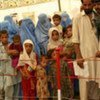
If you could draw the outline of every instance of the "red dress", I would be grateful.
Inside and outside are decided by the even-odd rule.
[[[22,90],[23,96],[23,100],[35,100],[36,94],[36,73],[34,70],[30,72],[29,70],[28,73],[30,77],[28,78],[26,78],[22,76]],[[18,66],[19,71],[21,69],[24,73],[26,68],[27,69],[28,69],[29,65],[25,64],[25,66]]]
[[[21,52],[23,51],[22,45],[21,44],[15,45],[13,42],[9,47],[9,49],[13,50],[17,50],[18,51],[18,55],[12,56],[11,55],[12,61],[12,67],[16,68],[16,66],[17,66],[20,53]]]

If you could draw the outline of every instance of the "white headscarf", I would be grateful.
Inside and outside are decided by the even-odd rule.
[[[25,48],[25,44],[28,43],[32,44],[32,45],[34,49],[34,45],[32,41],[28,39],[24,41],[23,46],[23,53],[20,54],[18,66],[22,66],[26,64],[27,64],[33,69],[35,69],[37,64],[36,59],[36,55],[33,51],[33,48],[32,50],[30,54],[31,55],[28,55]]]
[[[58,47],[62,44],[60,34],[59,30],[55,27],[51,27],[53,28],[50,28],[49,33],[49,41],[47,49],[50,50],[48,49],[53,49]],[[54,30],[58,32],[59,36],[59,37],[58,41],[54,41],[52,38],[52,33]]]

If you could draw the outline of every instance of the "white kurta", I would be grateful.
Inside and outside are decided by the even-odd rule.
[[[14,85],[13,81],[14,83],[13,76],[8,76],[11,75],[15,75],[16,73],[14,69],[14,68],[11,67],[11,60],[9,54],[8,56],[3,45],[2,44],[1,42],[0,45],[0,100],[12,100],[12,98],[8,98],[13,96],[13,83]],[[2,99],[2,92],[1,94],[2,90],[4,90],[5,94],[3,95],[5,95],[5,99]]]
[[[91,22],[88,16],[84,14],[86,13],[82,12],[80,14],[73,19],[73,31],[72,42],[74,43],[78,43],[80,44],[80,48],[83,58],[94,57],[95,57],[95,55],[98,50],[98,42],[95,34],[96,30],[95,32],[95,27],[92,27]],[[86,81],[88,80],[84,79],[80,79],[79,82],[80,80],[80,96],[81,100],[87,100],[86,85]],[[97,68],[96,64],[97,65],[95,61],[88,61],[89,70],[90,78],[95,78],[96,76],[96,66]]]

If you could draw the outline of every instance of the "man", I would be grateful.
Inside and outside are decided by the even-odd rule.
[[[95,57],[95,54],[98,50],[98,41],[96,35],[96,30],[95,26],[93,22],[94,17],[93,8],[93,1],[91,0],[81,0],[82,4],[82,6],[83,10],[81,11],[79,15],[76,16],[73,20],[73,33],[72,40],[74,44],[76,55],[76,59],[83,59],[91,57]],[[87,96],[86,83],[89,79],[81,79],[80,77],[79,81],[80,89],[80,100],[87,100]],[[88,61],[90,60],[87,61],[89,68],[89,77],[94,79],[96,76],[96,66],[97,68],[96,64],[97,65],[95,61]],[[84,68],[83,64],[84,60],[78,60],[77,63],[81,68]],[[96,100],[98,100],[97,98]]]
[[[94,23],[97,29],[97,37],[100,42],[100,0],[94,0],[94,10],[95,14]]]

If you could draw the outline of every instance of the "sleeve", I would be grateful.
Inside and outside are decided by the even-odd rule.
[[[72,26],[73,24],[72,29],[72,34],[73,32],[72,38],[72,42],[75,43],[79,43],[79,26],[78,25],[79,19],[80,18],[76,17],[73,19]]]
[[[19,71],[20,69],[21,68],[25,65],[23,61],[23,57],[20,53],[20,55],[16,69],[17,68]]]

